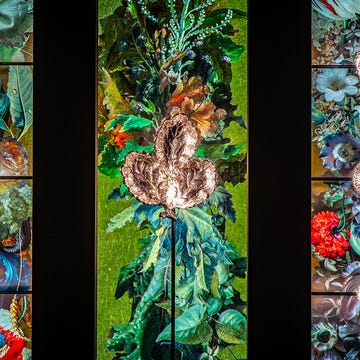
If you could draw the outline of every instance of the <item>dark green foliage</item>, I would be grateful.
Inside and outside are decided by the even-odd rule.
[[[119,231],[130,222],[135,223],[138,229],[147,231],[147,236],[138,241],[143,246],[133,261],[120,269],[115,295],[117,299],[127,294],[133,300],[130,322],[112,328],[106,348],[115,354],[114,359],[131,360],[164,360],[170,357],[170,314],[175,311],[176,350],[179,358],[190,359],[207,358],[220,349],[246,340],[246,303],[233,285],[235,277],[246,278],[247,261],[226,238],[226,221],[237,221],[231,195],[224,187],[225,183],[238,184],[246,179],[246,152],[241,144],[233,145],[232,140],[223,136],[223,132],[233,121],[245,127],[241,116],[235,115],[237,107],[231,103],[232,62],[237,61],[245,49],[230,37],[237,32],[230,22],[231,18],[247,16],[243,12],[233,9],[215,9],[212,1],[132,0],[122,2],[112,15],[102,19],[99,54],[100,63],[107,71],[125,102],[132,108],[125,114],[109,114],[109,119],[99,124],[103,131],[99,138],[99,170],[111,178],[118,178],[120,185],[109,194],[109,199],[119,201],[133,196],[122,182],[121,167],[128,152],[152,152],[157,127],[163,118],[170,116],[169,102],[178,86],[192,77],[199,77],[209,91],[199,105],[206,102],[226,112],[223,118],[214,120],[207,114],[204,121],[216,121],[216,132],[202,137],[195,155],[215,162],[219,179],[218,186],[208,199],[198,206],[186,209],[175,209],[175,237],[172,239],[172,221],[161,216],[165,208],[159,205],[146,205],[135,199],[129,206],[109,220],[107,231]],[[175,309],[170,307],[171,291],[170,286],[171,276],[170,255],[173,240],[176,254],[175,285],[176,290]],[[114,140],[118,130],[129,135],[121,147]]]

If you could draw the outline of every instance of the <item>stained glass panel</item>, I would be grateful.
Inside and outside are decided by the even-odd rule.
[[[120,359],[129,356],[141,359],[210,359],[247,358],[247,87],[247,5],[245,1],[215,0],[194,2],[169,0],[165,2],[133,1],[120,3],[98,0],[98,83],[97,130],[98,140],[97,215],[97,358],[103,360],[112,359],[115,353]]]

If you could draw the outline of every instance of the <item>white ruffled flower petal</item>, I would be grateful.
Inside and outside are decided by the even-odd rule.
[[[349,85],[350,86],[346,86],[343,90],[346,94],[350,95],[354,95],[357,94],[359,89],[355,86]]]
[[[316,88],[317,91],[321,93],[324,93],[326,91],[327,87],[328,86],[321,85],[317,85]]]
[[[353,75],[349,75],[345,77],[345,80],[348,85],[355,85],[359,83],[359,80],[357,76]]]

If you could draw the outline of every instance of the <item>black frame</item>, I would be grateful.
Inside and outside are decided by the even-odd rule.
[[[34,155],[33,285],[33,359],[95,359],[96,333],[95,251],[96,207],[95,179],[96,45],[96,1],[83,3],[65,0],[59,4],[35,0],[34,46]],[[248,360],[256,360],[271,356],[287,360],[293,358],[310,359],[310,304],[311,300],[310,279],[310,130],[310,71],[311,59],[310,50],[311,2],[289,6],[288,0],[261,3],[249,1],[248,31],[249,35],[249,117],[249,269],[248,273],[249,295],[249,313]],[[291,262],[291,271],[287,273],[286,265]]]

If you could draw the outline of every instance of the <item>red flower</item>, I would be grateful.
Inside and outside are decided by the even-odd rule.
[[[346,252],[351,247],[348,240],[350,236],[350,231],[346,229],[339,231],[337,228],[339,224],[339,216],[333,212],[329,211],[321,211],[313,216],[311,223],[311,243],[315,245],[315,249],[321,256],[332,259],[344,257]]]
[[[117,146],[122,149],[123,147],[124,149],[125,145],[126,141],[127,141],[133,137],[129,134],[125,132],[119,131],[115,136],[114,141]]]

